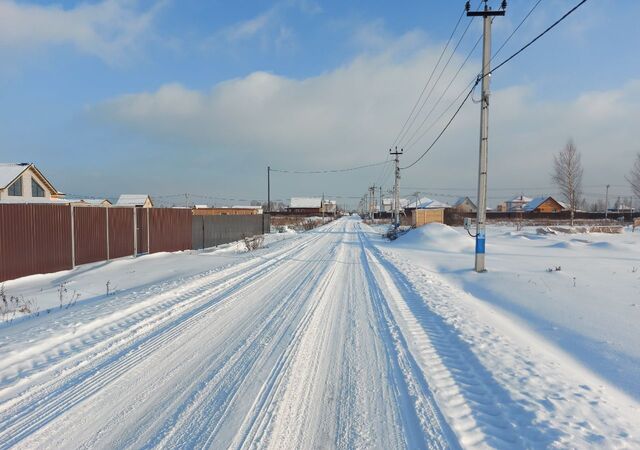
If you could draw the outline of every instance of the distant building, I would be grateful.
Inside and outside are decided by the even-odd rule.
[[[326,214],[335,214],[337,211],[337,205],[336,201],[332,200],[326,200],[322,202],[322,211]]]
[[[59,192],[37,168],[33,163],[0,163],[0,201],[11,203],[28,203],[35,202],[42,203],[57,202],[58,198],[65,194]]]
[[[292,197],[290,200],[290,204],[288,208],[288,211],[294,214],[322,214],[322,198],[296,197]]]
[[[116,206],[120,207],[124,206],[128,207],[151,208],[153,207],[153,203],[150,196],[145,194],[122,194],[118,199],[115,205]]]
[[[528,212],[557,213],[566,209],[563,206],[560,202],[549,196],[550,197],[538,197],[533,199],[525,205],[523,207],[523,211]]]
[[[532,200],[532,199],[521,194],[521,195],[515,197],[505,202],[506,212],[519,212],[523,211],[524,206]]]
[[[454,210],[458,212],[467,213],[477,213],[477,207],[469,197],[460,197],[454,202],[452,206]]]

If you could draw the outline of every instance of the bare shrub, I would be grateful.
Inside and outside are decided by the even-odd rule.
[[[255,236],[246,236],[243,238],[245,247],[247,251],[253,251],[257,249],[261,248],[264,242],[264,236],[262,235],[257,235]]]
[[[0,284],[0,321],[4,322],[5,321],[11,322],[17,314],[30,315],[39,315],[39,307],[35,299],[25,299],[24,296],[7,296],[5,289],[4,284]]]

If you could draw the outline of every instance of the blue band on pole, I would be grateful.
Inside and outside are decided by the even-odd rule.
[[[485,252],[485,236],[486,235],[482,234],[476,237],[476,253],[479,254],[484,254]]]

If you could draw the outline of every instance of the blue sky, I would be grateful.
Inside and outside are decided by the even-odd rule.
[[[109,0],[89,2],[38,2],[0,0],[0,161],[35,161],[60,189],[73,194],[113,195],[124,192],[147,192],[158,195],[176,195],[188,192],[222,198],[264,199],[265,166],[306,169],[343,167],[381,161],[411,108],[465,4],[461,1],[415,2],[289,0],[280,2],[165,1]],[[640,12],[638,1],[591,0],[565,22],[492,78],[490,185],[494,199],[524,190],[531,195],[554,193],[549,178],[552,155],[572,136],[584,156],[586,193],[595,199],[606,183],[616,186],[613,195],[628,193],[624,176],[640,147],[632,131],[640,111],[640,58],[636,58],[640,34],[634,21]],[[478,107],[470,102],[440,144],[419,166],[403,175],[403,185],[448,197],[476,184]],[[347,197],[361,195],[373,181],[390,186],[389,175],[377,168],[347,174],[315,176],[278,175],[274,180],[274,198],[325,193]],[[496,59],[507,56],[569,9],[576,1],[544,0]],[[535,2],[510,1],[506,17],[494,21],[494,49],[500,44]],[[433,95],[435,100],[481,32],[480,21],[473,23]],[[481,61],[477,50],[441,104],[446,105],[475,74]],[[407,161],[416,156],[441,125],[437,125],[407,152]]]

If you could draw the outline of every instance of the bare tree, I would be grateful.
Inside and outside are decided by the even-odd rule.
[[[568,204],[571,212],[571,224],[573,226],[575,211],[580,203],[582,188],[582,181],[583,171],[580,154],[577,149],[572,139],[570,139],[565,146],[554,158],[554,171],[552,175],[552,180],[559,188],[561,193]]]
[[[628,176],[627,180],[630,184],[633,192],[636,197],[640,199],[640,153],[638,153],[633,167]]]

